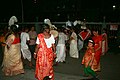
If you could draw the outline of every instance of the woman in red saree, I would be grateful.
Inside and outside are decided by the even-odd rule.
[[[95,58],[97,62],[97,63],[98,64],[94,65],[93,70],[96,71],[100,71],[100,59],[102,51],[102,36],[98,34],[98,31],[96,30],[91,31],[93,32],[93,37],[92,38],[95,44],[94,46],[95,52]]]
[[[44,25],[43,28],[43,30],[44,28],[43,33],[38,34],[37,41],[36,42],[37,44],[34,55],[34,58],[36,58],[36,67],[35,76],[38,80],[42,80],[47,76],[52,80],[54,80],[53,66],[53,62],[55,50],[55,44],[54,46],[55,41],[53,35],[52,35],[48,32],[50,32],[49,26],[48,25]]]

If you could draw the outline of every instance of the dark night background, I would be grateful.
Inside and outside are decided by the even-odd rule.
[[[92,22],[93,21],[98,22],[102,22],[103,20],[103,16],[106,16],[106,21],[109,22],[120,22],[120,1],[118,0],[22,0],[23,4],[24,20],[26,22],[31,22],[36,21],[36,17],[38,17],[38,21],[42,21],[46,18],[48,18],[52,21],[67,21],[68,19],[72,21],[77,20],[75,19],[83,20],[85,17],[86,21]],[[0,3],[0,22],[8,22],[9,18],[14,15],[18,18],[19,22],[23,21],[22,20],[22,15],[21,0],[1,0]],[[117,7],[113,8],[113,6],[114,5]]]

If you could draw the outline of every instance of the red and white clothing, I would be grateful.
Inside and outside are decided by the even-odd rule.
[[[90,30],[84,31],[85,30],[82,31],[78,34],[81,39],[78,40],[78,48],[80,51],[83,47],[84,43],[84,41],[90,37],[91,35],[91,34]]]
[[[51,37],[47,39],[44,38],[44,34],[41,33],[40,35],[39,33],[37,39],[36,44],[39,45],[39,49],[37,53],[36,67],[35,76],[38,80],[43,80],[45,76],[46,77],[47,76],[51,77],[51,80],[54,80],[53,63],[54,57],[53,59],[54,54],[52,48],[52,44],[56,43],[55,42],[53,35],[51,35]]]
[[[88,31],[81,31],[79,34],[79,35],[83,41],[89,38],[91,34],[90,30],[86,30]]]

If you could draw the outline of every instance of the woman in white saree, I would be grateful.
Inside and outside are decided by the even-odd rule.
[[[79,58],[78,50],[77,45],[77,36],[73,29],[71,31],[72,33],[70,37],[70,57],[77,58]]]

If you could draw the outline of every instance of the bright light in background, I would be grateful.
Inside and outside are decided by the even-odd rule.
[[[114,8],[117,6],[113,5],[113,9]]]
[[[114,6],[113,4],[113,10],[117,9],[116,8],[115,4]]]

